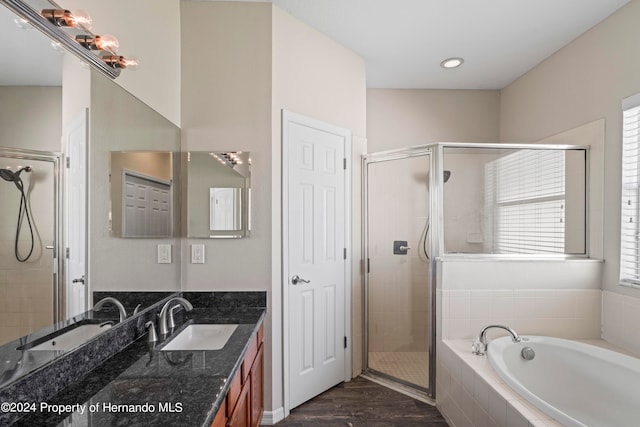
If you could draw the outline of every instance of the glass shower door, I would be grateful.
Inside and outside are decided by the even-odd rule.
[[[368,261],[368,271],[366,283],[367,331],[366,367],[369,373],[377,374],[422,391],[430,390],[430,314],[429,219],[429,181],[430,157],[428,153],[384,160],[371,160],[366,165],[366,246]]]
[[[56,164],[51,161],[25,157],[11,157],[0,152],[0,198],[1,202],[0,207],[0,345],[31,333],[53,323],[56,315],[54,308],[57,300],[55,265],[57,261],[54,251],[56,236],[56,193],[57,177]]]

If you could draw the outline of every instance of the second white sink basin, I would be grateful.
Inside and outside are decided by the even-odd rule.
[[[30,351],[60,351],[72,349],[86,342],[111,327],[109,324],[85,324],[72,329],[65,333],[59,335],[40,344],[28,349]]]
[[[219,350],[223,348],[237,327],[237,324],[193,324],[188,326],[182,331],[166,345],[160,350],[164,351],[197,350]]]

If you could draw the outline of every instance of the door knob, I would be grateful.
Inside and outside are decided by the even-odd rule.
[[[84,275],[80,278],[74,279],[73,278],[72,283],[80,283],[84,284],[85,282],[85,277]]]
[[[310,280],[306,280],[302,278],[297,275],[294,275],[291,279],[292,284],[295,285],[296,285],[301,282],[306,283],[310,283]]]

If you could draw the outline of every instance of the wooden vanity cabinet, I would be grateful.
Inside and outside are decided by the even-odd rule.
[[[224,403],[219,410],[211,426],[212,427],[256,427],[260,425],[264,407],[264,387],[263,383],[264,363],[263,334],[263,327],[261,326],[242,363],[241,369],[237,372],[232,381]]]

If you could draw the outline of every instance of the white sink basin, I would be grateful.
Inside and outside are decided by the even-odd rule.
[[[166,345],[160,350],[164,351],[199,350],[218,350],[223,348],[237,327],[237,324],[193,324],[188,326],[182,331]]]
[[[103,324],[101,327],[100,324],[86,324],[77,327],[29,349],[29,351],[50,351],[54,350],[59,351],[68,350],[83,344],[112,326],[109,324]]]

